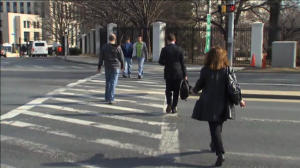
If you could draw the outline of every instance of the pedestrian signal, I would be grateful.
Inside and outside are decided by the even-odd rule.
[[[218,8],[218,12],[221,13],[230,13],[235,11],[235,5],[219,5]]]

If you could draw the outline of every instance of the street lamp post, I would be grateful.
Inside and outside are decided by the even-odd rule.
[[[64,56],[66,57],[68,52],[67,51],[67,41],[68,37],[67,39],[68,35],[68,32],[65,32],[64,37]]]

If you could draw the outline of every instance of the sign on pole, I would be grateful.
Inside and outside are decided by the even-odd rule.
[[[206,36],[206,40],[205,53],[206,53],[210,50],[210,46],[211,32],[211,15],[209,14],[207,14],[207,25]]]

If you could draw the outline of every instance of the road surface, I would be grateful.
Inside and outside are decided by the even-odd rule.
[[[22,167],[38,168],[43,167],[92,167],[127,168],[176,167],[180,168],[209,167],[215,162],[216,156],[208,151],[209,140],[208,123],[195,121],[190,118],[193,107],[197,97],[192,95],[187,101],[180,101],[177,115],[165,114],[164,83],[162,79],[162,71],[147,68],[144,79],[140,80],[136,78],[125,79],[120,76],[117,88],[116,105],[109,105],[103,101],[104,87],[104,75],[95,73],[96,66],[82,65],[65,62],[54,58],[29,58],[17,60],[7,60],[6,66],[1,68],[1,164],[17,168]],[[237,108],[237,120],[225,122],[223,137],[226,153],[226,160],[223,167],[232,168],[247,168],[260,167],[281,168],[285,167],[292,168],[300,167],[299,133],[298,128],[300,124],[300,100],[265,99],[245,98],[248,106],[243,109]],[[34,65],[44,67],[37,70],[33,70]],[[55,69],[54,66],[65,67],[60,69]],[[191,75],[190,79],[192,84],[194,79]],[[17,71],[16,65],[22,67]]]

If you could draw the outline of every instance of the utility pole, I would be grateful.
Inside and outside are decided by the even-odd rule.
[[[228,59],[231,67],[233,65],[234,49],[234,12],[230,12],[229,14],[228,12],[229,17],[228,28],[228,37],[227,41],[228,47],[227,49]],[[235,5],[235,0],[229,0],[229,3],[226,5]]]

